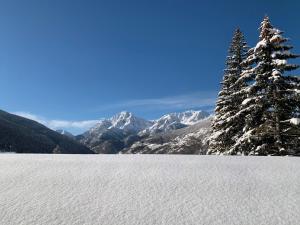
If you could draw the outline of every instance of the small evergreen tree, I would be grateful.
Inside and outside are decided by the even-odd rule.
[[[291,53],[292,46],[286,45],[287,39],[283,37],[280,30],[273,28],[268,17],[265,17],[261,24],[259,41],[255,47],[249,51],[249,57],[243,62],[247,65],[252,65],[243,72],[240,81],[249,84],[240,91],[247,97],[242,103],[239,114],[245,114],[245,122],[243,130],[243,134],[237,141],[233,148],[238,149],[245,154],[271,155],[289,154],[289,149],[287,149],[287,144],[290,140],[291,136],[285,134],[285,129],[282,123],[292,118],[294,112],[297,105],[292,89],[293,85],[290,81],[289,77],[284,76],[286,71],[290,71],[298,68],[298,65],[288,64],[287,59],[299,57]]]
[[[62,149],[59,145],[55,145],[57,146],[53,149],[53,154],[61,154],[62,150]]]
[[[215,113],[215,117],[212,124],[213,135],[210,141],[208,154],[220,154],[224,153],[233,145],[240,135],[241,131],[241,123],[237,123],[235,120],[236,113],[239,111],[239,106],[242,101],[241,95],[236,94],[245,84],[241,82],[237,83],[243,70],[245,69],[242,64],[243,60],[247,57],[247,52],[248,48],[244,39],[243,33],[238,28],[234,34],[229,50],[229,55],[226,62],[226,69],[224,70],[224,74],[222,83],[222,88],[218,95],[218,99],[216,104]]]

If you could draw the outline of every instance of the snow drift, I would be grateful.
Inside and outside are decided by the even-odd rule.
[[[90,225],[94,224],[109,225],[133,225],[137,224],[150,225],[162,224],[175,225],[187,224],[192,225],[234,225],[251,225],[255,224],[266,225],[282,225],[299,224],[300,218],[300,196],[299,192],[300,182],[300,167],[299,158],[281,157],[232,157],[198,156],[150,155],[34,155],[0,154],[0,224],[11,225],[36,225],[40,224],[63,225]]]

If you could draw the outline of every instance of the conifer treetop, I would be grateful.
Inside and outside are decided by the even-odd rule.
[[[268,39],[270,35],[270,32],[273,28],[273,26],[271,25],[269,17],[266,15],[261,23],[261,25],[259,29],[260,31],[259,40],[261,41],[265,39]]]

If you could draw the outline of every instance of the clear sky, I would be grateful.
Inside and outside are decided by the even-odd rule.
[[[0,108],[4,110],[30,116],[46,123],[61,123],[61,127],[77,132],[98,119],[111,116],[116,113],[123,110],[131,111],[139,116],[151,119],[158,117],[165,113],[190,109],[211,109],[218,91],[228,47],[234,30],[239,25],[251,47],[257,42],[259,24],[265,14],[269,15],[274,26],[285,31],[285,35],[291,38],[291,42],[295,47],[294,53],[300,53],[300,1],[290,0],[254,0],[250,1],[234,0],[204,1],[194,0],[37,0],[0,0]]]

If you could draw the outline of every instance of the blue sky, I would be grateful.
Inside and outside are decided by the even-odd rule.
[[[122,110],[132,111],[139,116],[151,119],[158,117],[165,113],[190,109],[211,109],[218,91],[227,50],[234,30],[238,26],[242,29],[250,46],[254,45],[258,38],[258,26],[264,15],[268,14],[273,25],[285,31],[285,35],[291,38],[291,42],[295,47],[294,53],[300,53],[300,2],[292,0],[285,1],[273,0],[234,1],[153,0],[109,0],[105,1],[97,0],[30,0],[24,1],[8,0],[0,0],[0,109],[29,116],[47,124],[56,123],[74,132],[79,132],[100,118],[109,117]]]

